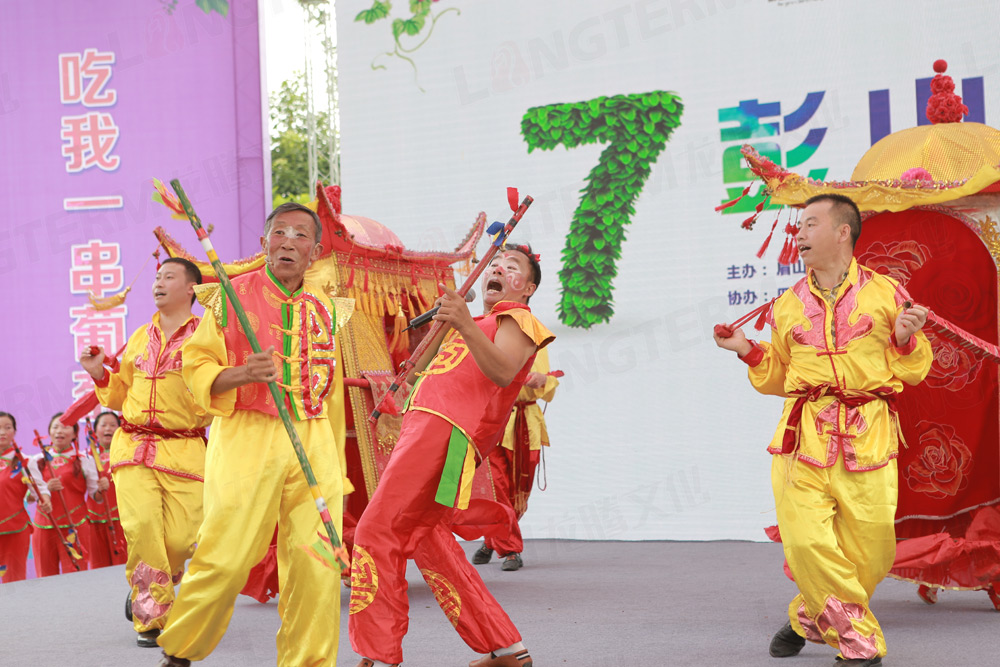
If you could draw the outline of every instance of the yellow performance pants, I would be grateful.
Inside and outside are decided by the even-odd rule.
[[[846,471],[841,459],[829,468],[820,468],[798,461],[792,464],[788,455],[774,455],[772,466],[772,485],[776,503],[778,523],[786,559],[800,592],[789,605],[789,618],[796,632],[810,641],[836,647],[844,659],[862,659],[886,655],[886,646],[882,631],[868,605],[877,584],[888,574],[895,555],[894,519],[897,500],[897,467],[895,459],[880,469],[861,472]]]
[[[193,554],[197,532],[202,520],[203,482],[137,465],[118,467],[113,473],[121,521],[127,544],[126,576],[132,590],[131,596],[134,628],[139,632],[163,627],[174,600],[174,585],[183,572],[184,562]]]
[[[228,628],[236,598],[246,582],[250,570],[266,553],[277,521],[278,529],[277,555],[280,592],[278,608],[282,623],[277,635],[278,665],[284,667],[335,667],[339,638],[340,606],[340,573],[309,555],[302,547],[314,544],[325,531],[313,499],[281,420],[253,411],[237,411],[230,417],[217,417],[211,426],[206,461],[204,505],[205,517],[197,538],[198,544],[165,629],[157,641],[168,655],[200,661],[212,652]],[[343,483],[334,435],[328,419],[312,419],[295,423],[339,534],[342,529]]]

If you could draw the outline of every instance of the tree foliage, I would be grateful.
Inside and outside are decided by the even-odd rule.
[[[314,187],[309,178],[309,123],[305,76],[297,72],[295,78],[282,82],[280,88],[269,97],[272,176],[272,195],[275,205],[291,200],[308,202],[312,200]],[[320,112],[316,114],[316,147],[319,178],[329,182],[329,155],[330,125],[327,113]]]

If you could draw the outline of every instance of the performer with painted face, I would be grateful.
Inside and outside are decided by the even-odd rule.
[[[837,667],[878,665],[887,651],[883,633],[869,606],[871,596],[892,565],[895,551],[894,519],[897,497],[897,457],[900,438],[895,399],[905,384],[916,385],[930,372],[932,348],[921,330],[928,310],[912,303],[897,282],[856,263],[853,247],[862,229],[858,207],[845,196],[823,194],[806,201],[796,241],[809,274],[773,302],[771,343],[749,342],[740,330],[717,325],[714,338],[720,347],[736,352],[749,367],[749,379],[758,392],[786,397],[783,415],[768,451],[773,454],[772,483],[785,557],[800,591],[788,608],[789,621],[773,636],[769,653],[776,658],[797,655],[807,640],[838,648]]]
[[[27,488],[22,479],[19,463],[14,453],[16,430],[16,421],[13,415],[7,412],[0,412],[0,582],[7,583],[24,580],[26,576],[26,561],[32,533],[32,524],[24,505]]]
[[[184,352],[184,377],[197,403],[216,417],[211,427],[205,473],[205,518],[197,537],[198,546],[182,581],[178,599],[158,644],[165,650],[161,666],[186,665],[209,656],[226,632],[236,599],[252,567],[262,559],[278,524],[277,562],[281,594],[278,608],[282,623],[277,636],[278,664],[287,667],[335,667],[340,613],[340,574],[302,548],[314,544],[325,528],[266,382],[277,382],[339,534],[342,521],[342,496],[349,483],[344,479],[343,384],[336,330],[337,317],[334,302],[319,286],[305,282],[305,271],[321,254],[321,222],[314,211],[291,202],[277,207],[267,218],[260,244],[266,255],[265,265],[231,280],[264,352],[253,353],[231,304],[217,284],[198,291],[200,301],[207,307],[205,316]]]
[[[472,564],[489,564],[495,551],[503,560],[501,568],[505,571],[516,571],[523,567],[522,553],[523,543],[519,522],[525,513],[534,482],[536,469],[542,455],[542,448],[550,445],[542,407],[538,406],[538,401],[550,403],[559,384],[558,373],[551,373],[547,347],[539,349],[525,381],[518,394],[505,428],[500,447],[496,447],[487,457],[488,468],[477,470],[477,477],[481,476],[482,481],[475,483],[490,504],[494,502],[505,505],[514,518],[507,526],[484,529],[484,517],[473,509],[456,514],[456,531],[462,538],[475,538],[485,534],[484,544],[473,554]],[[541,279],[539,256],[530,252],[528,246],[519,246],[529,258],[532,280],[538,287]],[[473,489],[474,501],[483,502],[478,496],[479,492]],[[470,534],[469,529],[476,529],[476,534]]]
[[[127,602],[139,646],[153,648],[174,602],[174,586],[194,548],[196,533],[201,522],[205,448],[205,429],[211,418],[193,399],[182,378],[182,352],[201,320],[192,314],[194,287],[203,281],[199,268],[184,258],[169,258],[160,265],[151,287],[156,310],[151,321],[131,334],[118,372],[110,372],[103,366],[105,350],[84,349],[79,362],[94,379],[96,395],[102,405],[122,412],[121,427],[113,432],[109,460],[115,483],[122,527],[128,546],[125,573],[130,590]],[[115,424],[111,416],[103,416],[97,423],[98,438]],[[93,540],[104,540],[103,526],[96,530]]]
[[[473,318],[463,297],[441,285],[440,309],[434,319],[448,323],[417,364],[411,383],[419,376],[409,399],[398,441],[376,490],[357,527],[351,572],[350,637],[354,650],[363,657],[358,667],[399,664],[402,660],[402,640],[408,621],[405,571],[407,559],[414,559],[450,622],[473,650],[488,655],[469,664],[475,667],[530,667],[532,661],[516,628],[483,583],[450,531],[452,509],[467,506],[474,469],[498,442],[537,351],[555,338],[531,313],[526,302],[537,288],[526,252],[510,248],[496,256],[482,277],[483,315]]]

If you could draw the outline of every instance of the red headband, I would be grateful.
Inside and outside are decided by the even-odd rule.
[[[536,254],[531,253],[529,246],[521,244],[523,245],[505,246],[505,249],[512,249],[517,250],[521,252],[534,259],[535,262],[540,262],[540,254],[534,253]]]

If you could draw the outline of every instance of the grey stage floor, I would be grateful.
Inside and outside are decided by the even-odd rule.
[[[736,542],[576,542],[539,540],[527,543],[524,569],[515,573],[502,572],[497,561],[478,570],[519,627],[538,667],[613,667],[723,665],[787,667],[825,667],[834,663],[834,650],[810,643],[797,658],[778,660],[767,657],[768,638],[785,622],[785,610],[795,586],[782,575],[780,545]],[[121,615],[126,591],[122,566],[0,586],[0,667],[84,667],[157,664],[158,650],[136,648],[131,627]],[[920,602],[912,585],[889,579],[879,587],[872,607],[884,627],[889,647],[886,667],[918,667],[939,665],[1000,666],[1000,613],[994,612],[985,593],[944,591],[934,608]],[[475,657],[454,632],[411,563],[410,579],[411,623],[403,645],[407,667],[462,667]],[[278,625],[276,602],[264,605],[241,596],[226,637],[204,664],[208,667],[253,667],[275,665],[274,635]],[[353,667],[358,661],[347,640],[347,592],[344,588],[339,667]]]

